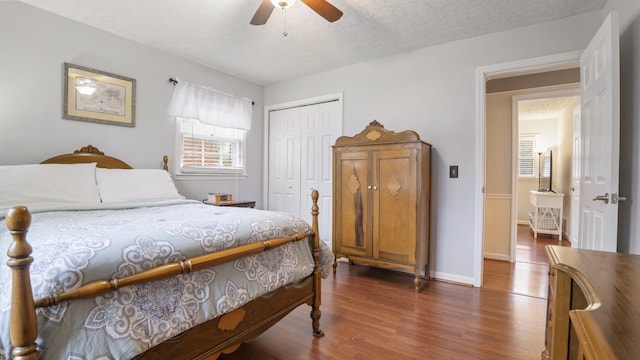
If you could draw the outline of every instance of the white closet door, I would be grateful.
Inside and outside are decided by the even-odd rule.
[[[300,212],[300,122],[296,116],[298,112],[291,108],[291,111],[277,111],[270,114],[269,131],[270,136],[269,155],[269,200],[268,209],[290,213],[299,216]]]
[[[319,222],[320,237],[330,242],[332,230],[332,146],[341,132],[342,125],[340,107],[337,101],[299,108],[301,109],[303,121],[301,128],[301,146],[302,154],[301,175],[302,193],[301,202],[302,216],[306,221],[311,221],[310,211],[312,204],[310,194],[313,189],[318,189],[320,196],[318,204],[320,209]]]
[[[342,133],[342,102],[337,100],[272,111],[269,114],[269,160],[268,209],[287,212],[301,217],[310,222],[312,201],[310,196],[313,189],[317,189],[320,194],[319,205],[320,209],[319,228],[321,238],[330,244],[332,229],[332,146]]]

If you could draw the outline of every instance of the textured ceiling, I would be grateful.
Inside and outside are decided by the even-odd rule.
[[[571,96],[567,97],[558,97],[521,101],[518,103],[519,115],[519,121],[534,120],[539,120],[559,118],[565,110],[572,110],[572,107],[579,103],[580,96]]]
[[[441,43],[519,27],[601,9],[606,0],[368,0],[329,0],[345,13],[336,23],[328,23],[300,1],[287,10],[287,37],[283,36],[284,18],[281,10],[275,9],[266,25],[253,27],[249,22],[262,0],[20,0],[23,2],[143,44],[189,59],[207,66],[262,85],[266,85]]]

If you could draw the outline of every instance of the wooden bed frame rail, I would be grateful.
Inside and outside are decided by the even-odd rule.
[[[64,301],[83,298],[91,298],[122,287],[164,279],[202,269],[266,251],[290,243],[309,238],[311,243],[314,261],[314,273],[302,283],[309,285],[290,285],[291,288],[299,287],[283,297],[292,303],[257,322],[253,326],[233,332],[229,332],[229,336],[220,336],[212,335],[218,342],[202,355],[188,354],[189,358],[200,358],[215,359],[221,352],[228,353],[236,349],[241,343],[258,335],[300,304],[307,303],[312,307],[311,314],[313,335],[319,337],[324,335],[319,327],[321,295],[320,286],[320,248],[318,232],[318,219],[319,209],[317,203],[319,196],[317,189],[312,191],[312,231],[295,234],[291,236],[272,239],[257,243],[252,243],[236,248],[208,254],[156,267],[134,275],[91,282],[80,287],[51,297],[34,300],[30,277],[30,266],[33,261],[31,245],[27,241],[27,234],[31,221],[31,215],[25,206],[12,207],[8,212],[5,220],[13,240],[7,252],[9,259],[7,263],[12,273],[12,285],[10,323],[11,342],[14,347],[12,353],[15,360],[38,359],[36,308],[54,305]],[[160,358],[158,354],[168,355],[164,350],[154,352],[152,348],[140,357],[147,358]],[[217,327],[221,330],[233,330],[224,324],[229,319],[216,320]],[[187,352],[181,352],[180,356],[187,356]],[[273,295],[267,294],[262,297],[268,297]]]

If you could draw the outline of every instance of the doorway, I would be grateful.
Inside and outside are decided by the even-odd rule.
[[[568,237],[573,226],[574,202],[574,158],[579,155],[575,146],[575,110],[580,104],[580,92],[579,83],[566,84],[569,88],[565,90],[536,89],[513,97],[514,114],[513,125],[513,140],[512,179],[514,199],[512,202],[515,213],[512,217],[518,226],[522,225],[529,226],[535,218],[532,216],[531,191],[541,191],[547,194],[553,193],[561,206],[555,213],[545,212],[546,217],[539,220],[549,233],[559,231],[559,238]],[[520,261],[517,250],[519,237],[517,232],[512,232],[510,240],[510,261]]]
[[[512,78],[518,76],[528,76],[534,74],[547,73],[579,67],[580,51],[572,52],[530,59],[504,64],[498,64],[480,68],[477,70],[478,98],[477,125],[485,131],[477,131],[477,163],[486,165],[476,168],[476,183],[482,187],[476,194],[476,218],[475,241],[474,286],[482,286],[484,255],[486,253],[485,240],[493,238],[490,234],[486,234],[485,230],[499,229],[500,233],[494,238],[510,239],[511,235],[516,233],[516,221],[511,201],[515,201],[515,197],[511,193],[517,186],[503,176],[500,181],[493,183],[486,178],[492,175],[506,171],[508,175],[512,174],[512,142],[503,140],[513,138],[512,124],[513,116],[511,100],[504,106],[509,109],[508,115],[502,119],[504,127],[496,132],[491,126],[496,125],[489,120],[487,95],[491,90],[488,85],[492,79]],[[511,260],[510,247],[508,243],[502,244],[496,253],[503,256],[502,260]],[[484,134],[503,134],[502,141],[496,142],[488,142]],[[490,226],[489,221],[499,219],[501,226]],[[496,83],[504,85],[515,83],[504,80]],[[490,146],[498,144],[497,149]],[[495,202],[500,206],[494,208]]]
[[[530,216],[530,191],[539,189],[541,180],[545,180],[545,188],[556,193],[565,193],[571,184],[573,109],[579,102],[579,90],[580,73],[579,68],[571,66],[560,70],[539,69],[533,73],[489,80],[486,86],[485,162],[484,257],[494,259],[514,262],[516,258],[516,224],[529,224]],[[543,152],[553,157],[552,168],[541,169]],[[538,176],[541,170],[545,170],[545,174]],[[558,220],[565,218],[559,214]]]
[[[556,236],[552,237],[540,234],[535,238],[529,226],[531,219],[530,191],[543,188],[559,195],[568,192],[571,182],[573,151],[573,110],[580,103],[579,68],[568,67],[568,69],[547,71],[505,78],[499,81],[517,84],[513,87],[495,82],[488,82],[486,98],[486,173],[484,257],[485,273],[496,279],[495,272],[505,271],[501,288],[511,288],[514,293],[537,296],[544,292],[547,267],[544,244],[568,245]],[[562,234],[567,223],[566,216],[570,214],[570,196],[559,199],[566,212],[558,211],[556,225]],[[543,162],[545,152],[553,162]],[[509,264],[498,264],[488,260],[498,260]],[[545,83],[554,83],[549,86],[538,86]],[[497,285],[484,283],[489,287]]]
[[[480,187],[476,193],[476,209],[474,245],[474,286],[482,286],[484,256],[485,224],[485,194],[488,189],[486,177],[485,160],[489,159],[485,136],[487,129],[486,98],[488,81],[492,78],[508,77],[517,74],[526,74],[537,73],[542,69],[556,67],[567,68],[567,64],[584,70],[581,111],[581,161],[579,206],[580,216],[580,247],[596,250],[615,251],[617,239],[619,158],[620,81],[619,74],[619,29],[617,12],[613,11],[608,15],[584,51],[572,52],[482,67],[477,70],[477,107],[476,163],[485,165],[476,167],[476,182]],[[584,199],[594,199],[593,203]]]

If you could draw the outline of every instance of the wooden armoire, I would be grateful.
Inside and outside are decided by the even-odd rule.
[[[416,132],[409,130],[396,133],[385,129],[383,125],[374,120],[359,135],[339,137],[333,147],[333,250],[336,258],[347,258],[350,263],[365,264],[388,269],[402,269],[415,273],[414,284],[417,292],[421,288],[421,269],[428,278],[430,203],[430,145],[422,141]]]

